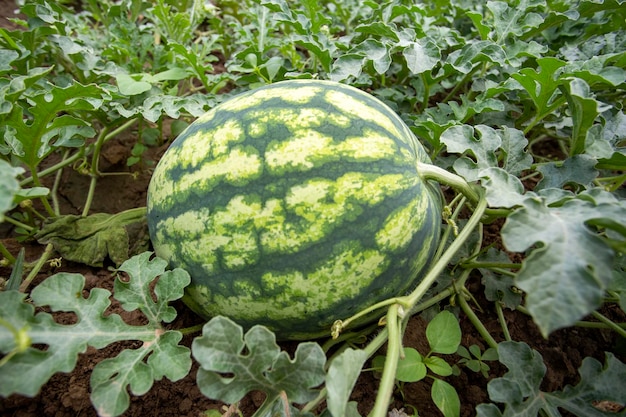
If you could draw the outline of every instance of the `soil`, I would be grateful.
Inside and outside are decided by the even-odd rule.
[[[567,385],[575,385],[579,380],[577,370],[585,357],[592,356],[604,364],[606,352],[613,352],[622,362],[626,361],[625,342],[609,331],[584,328],[572,328],[556,331],[547,339],[543,338],[534,323],[526,316],[516,311],[506,310],[505,315],[513,340],[524,341],[542,354],[547,370],[541,389],[546,392],[563,389]],[[68,417],[96,415],[89,398],[89,382],[92,368],[103,359],[113,357],[123,349],[135,347],[135,342],[113,343],[100,351],[89,347],[80,357],[75,370],[67,374],[61,373],[54,375],[33,399],[17,395],[0,399],[0,416],[14,416],[18,417],[41,416]],[[116,213],[126,209],[144,206],[147,186],[150,176],[150,160],[156,161],[168,144],[152,149],[146,154],[146,163],[127,168],[125,164],[136,138],[133,132],[107,142],[104,148],[100,169],[104,174],[98,181],[92,212]],[[124,416],[203,416],[208,410],[217,409],[224,414],[226,405],[210,400],[201,394],[195,383],[196,363],[188,376],[177,382],[166,380],[157,381],[148,393],[139,397],[131,396],[131,404]],[[473,416],[476,405],[489,401],[486,384],[492,379],[503,375],[508,369],[498,363],[490,362],[489,378],[461,366],[460,375],[446,378],[456,389],[462,404],[461,416]],[[428,381],[405,384],[396,390],[391,408],[404,408],[409,415],[415,407],[423,417],[441,416],[430,397],[430,385]],[[80,214],[89,185],[89,178],[71,169],[65,169],[59,192],[63,214]],[[59,268],[46,267],[31,285],[36,284],[55,272],[75,272],[86,276],[86,291],[99,287],[112,291],[114,277],[107,267],[99,268],[64,261]],[[504,340],[493,304],[485,301],[479,275],[470,280],[469,289],[476,298],[475,311],[497,342]],[[352,394],[352,400],[357,402],[360,413],[365,416],[373,405],[378,384],[377,376],[372,372],[362,372]],[[428,351],[425,336],[425,321],[420,317],[413,317],[409,323],[404,343],[423,353]],[[467,318],[460,314],[460,322],[463,334],[462,345],[467,347],[475,343],[483,350],[488,347]],[[181,302],[174,302],[179,315],[169,328],[183,328],[203,322]],[[237,405],[244,416],[250,416],[263,400],[262,393],[251,393]],[[14,25],[4,17],[13,16],[14,2],[0,0],[0,26]],[[9,230],[0,230],[3,244],[15,255],[24,245],[7,236],[11,235]],[[130,324],[142,324],[143,317],[125,312],[114,303],[109,311],[119,314]],[[34,242],[26,244],[28,262],[37,259],[43,248]],[[612,309],[603,312],[624,322],[623,314],[618,308]],[[58,316],[60,323],[73,323],[75,317]],[[444,358],[452,365],[460,359],[457,355],[448,355]],[[193,335],[183,338],[183,345],[191,346]],[[0,277],[7,277],[11,272],[7,269],[0,269]],[[287,350],[293,350],[293,344],[281,344]]]

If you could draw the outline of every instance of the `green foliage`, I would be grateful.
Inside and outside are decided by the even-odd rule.
[[[415,349],[408,347],[402,348],[402,355],[395,376],[400,383],[420,381],[426,377],[429,371],[432,373],[433,383],[431,390],[432,399],[443,414],[447,417],[460,415],[460,404],[458,394],[451,384],[438,377],[446,377],[453,374],[453,369],[445,360],[438,356],[433,356],[433,353],[450,354],[457,352],[461,342],[461,330],[457,318],[448,311],[444,310],[436,315],[428,324],[425,332],[431,352],[424,356]],[[385,356],[376,356],[372,362],[373,369],[382,370],[385,359]]]
[[[353,389],[364,363],[368,357],[367,351],[361,350],[356,350],[351,348],[347,348],[339,355],[332,360],[325,378],[325,383],[328,394],[327,399],[328,409],[333,416],[358,416],[355,403],[349,401]]]
[[[563,409],[575,415],[595,416],[624,415],[623,411],[616,414],[603,411],[594,405],[601,401],[623,402],[623,381],[626,376],[626,366],[608,352],[604,366],[594,358],[585,358],[579,370],[580,382],[575,386],[567,386],[560,392],[546,392],[539,390],[546,371],[541,355],[523,342],[503,342],[498,345],[499,360],[510,370],[502,377],[493,380],[488,383],[489,396],[493,401],[507,405],[502,413],[495,404],[482,404],[477,407],[477,416],[482,417],[511,416],[535,416],[541,413],[556,416],[561,416],[559,409]]]
[[[278,350],[272,335],[260,327],[246,333],[223,318],[210,322],[193,346],[201,368],[198,382],[206,396],[232,401],[254,388],[269,394],[261,414],[284,415],[285,405],[304,404],[303,416],[326,400],[325,416],[358,416],[357,406],[349,397],[364,364],[386,341],[405,356],[394,365],[373,359],[383,372],[374,417],[386,416],[394,382],[433,378],[432,398],[445,415],[456,415],[455,392],[442,378],[453,369],[438,355],[458,352],[459,366],[494,377],[487,387],[492,403],[477,407],[479,417],[559,415],[559,409],[584,416],[609,416],[592,405],[597,400],[623,401],[624,364],[608,352],[604,364],[587,357],[579,367],[580,382],[553,393],[539,389],[546,372],[542,357],[525,343],[495,341],[469,307],[466,281],[473,270],[480,274],[489,308],[496,307],[506,336],[506,309],[526,310],[545,336],[592,313],[623,337],[624,328],[596,312],[601,305],[626,310],[626,233],[623,183],[626,179],[626,55],[625,6],[623,0],[527,0],[478,2],[463,0],[421,2],[337,0],[326,1],[256,0],[203,2],[196,0],[83,0],[79,12],[71,8],[76,2],[25,0],[20,7],[25,19],[13,19],[19,30],[0,29],[0,218],[17,240],[50,239],[63,257],[97,265],[108,257],[121,264],[141,240],[125,226],[110,227],[109,220],[87,216],[98,188],[100,153],[104,144],[139,125],[139,137],[125,166],[132,172],[151,168],[144,158],[150,147],[161,145],[176,135],[165,136],[164,122],[175,118],[181,127],[235,93],[285,79],[306,78],[332,79],[363,88],[393,107],[426,146],[435,165],[449,174],[431,175],[461,193],[446,210],[446,238],[453,256],[442,246],[438,251],[445,263],[433,279],[438,285],[371,307],[375,311],[397,308],[397,316],[363,346],[350,342],[328,361],[316,345],[304,343],[293,359]],[[180,297],[189,277],[180,270],[165,272],[162,262],[141,254],[120,266],[130,279],[116,279],[113,297],[129,310],[138,310],[148,318],[145,326],[129,326],[118,315],[104,315],[112,295],[103,289],[84,290],[84,277],[63,272],[49,277],[28,292],[28,285],[52,255],[52,246],[33,264],[11,253],[1,244],[2,264],[15,267],[0,296],[0,395],[34,395],[55,372],[70,372],[87,346],[101,348],[116,341],[143,341],[141,348],[127,349],[95,366],[91,383],[92,401],[101,415],[119,415],[127,408],[130,394],[142,395],[162,376],[177,381],[189,372],[190,351],[180,345],[181,332],[163,328],[176,315],[168,302]],[[426,335],[431,351],[421,353],[411,347],[400,348],[408,317],[452,297],[489,346],[483,353],[474,345],[462,349],[450,314],[438,317]],[[65,217],[58,205],[57,184],[69,168],[91,178],[81,216]],[[476,212],[483,202],[489,206],[477,216],[495,232],[496,244],[483,246],[481,228],[463,218],[464,206]],[[487,364],[496,353],[509,372],[495,376]],[[77,317],[75,326],[56,323],[56,311]],[[340,331],[351,319],[338,316]],[[462,236],[467,224],[478,233]]]
[[[509,216],[502,230],[503,241],[508,249],[521,252],[540,242],[541,246],[532,250],[522,263],[522,268],[516,276],[516,285],[527,293],[526,305],[545,336],[557,328],[568,326],[601,305],[603,296],[612,281],[615,252],[611,244],[588,227],[594,225],[613,231],[620,236],[625,236],[623,227],[615,223],[614,219],[626,218],[626,205],[610,194],[599,190],[592,192],[582,193],[576,198],[568,198],[548,205],[545,200],[528,198],[523,205]]]
[[[276,343],[275,335],[266,328],[261,326],[252,327],[244,336],[242,327],[227,318],[219,316],[209,321],[203,328],[203,335],[194,339],[192,347],[193,356],[201,364],[197,377],[198,388],[208,397],[233,404],[255,389],[268,394],[262,409],[281,409],[281,398],[286,398],[288,403],[305,403],[315,398],[316,393],[313,389],[324,381],[324,373],[325,355],[320,346],[312,341],[299,344],[292,361],[286,352],[282,351]]]
[[[182,270],[165,271],[165,261],[151,258],[151,252],[146,252],[124,262],[118,271],[127,273],[127,277],[117,277],[115,284],[115,297],[126,311],[139,311],[147,318],[148,324],[141,326],[128,325],[118,314],[103,314],[110,304],[110,292],[100,288],[93,288],[85,299],[83,295],[85,279],[81,274],[59,273],[50,277],[33,289],[30,295],[32,303],[26,302],[25,295],[14,290],[0,292],[0,351],[12,358],[0,367],[0,395],[7,396],[13,393],[34,396],[55,372],[69,372],[75,367],[78,356],[90,346],[100,349],[116,341],[135,340],[144,342],[140,348],[123,350],[117,357],[104,360],[94,368],[91,380],[91,401],[101,415],[120,415],[127,409],[129,402],[128,387],[135,396],[147,393],[154,381],[166,377],[174,382],[188,374],[191,366],[190,350],[178,344],[183,336],[179,331],[164,329],[163,324],[172,322],[178,313],[167,303],[182,297],[184,288],[190,281],[188,274]],[[65,325],[57,323],[53,314],[42,312],[35,313],[35,307],[48,306],[52,312],[68,312],[76,315],[76,324]],[[151,297],[150,284],[156,277],[160,277],[154,287],[155,301]],[[35,346],[47,345],[47,349],[42,349]]]
[[[498,359],[497,349],[491,348],[486,349],[485,352],[481,352],[479,347],[474,344],[466,348],[460,345],[456,353],[462,357],[456,365],[462,365],[470,369],[475,372],[480,372],[485,378],[489,377],[490,366],[484,361],[493,361]],[[455,374],[461,371],[455,369]]]
[[[18,167],[13,167],[7,162],[3,160],[0,160],[0,215],[0,219],[4,218],[5,213],[14,207],[13,200],[16,195],[20,190],[20,185],[16,178],[19,174],[23,173],[23,169]]]

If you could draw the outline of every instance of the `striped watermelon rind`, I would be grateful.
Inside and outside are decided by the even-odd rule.
[[[246,327],[261,323],[274,331],[279,339],[308,339],[329,334],[333,321],[346,318],[378,301],[410,291],[420,280],[437,247],[441,221],[441,197],[438,187],[420,178],[415,161],[430,162],[424,150],[403,121],[386,104],[358,89],[334,82],[315,80],[290,80],[248,91],[220,104],[190,125],[170,146],[155,169],[148,191],[147,213],[150,235],[156,254],[174,266],[186,269],[193,279],[183,299],[190,308],[205,318],[224,314]]]

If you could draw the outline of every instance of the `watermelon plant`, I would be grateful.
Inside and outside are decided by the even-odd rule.
[[[135,411],[155,385],[191,378],[203,396],[227,405],[231,414],[262,392],[249,415],[400,416],[399,407],[426,415],[427,403],[405,403],[400,394],[426,386],[433,403],[445,417],[473,414],[483,417],[523,415],[624,415],[625,357],[620,345],[626,337],[625,115],[626,57],[624,0],[560,0],[464,1],[244,0],[240,1],[140,0],[59,2],[23,0],[10,28],[0,28],[0,255],[0,413],[19,413],[20,398],[36,396],[76,366],[84,352],[116,352],[98,362],[84,391],[99,415],[151,414],[155,409]],[[146,188],[148,206],[112,213],[96,213],[94,201],[110,198],[100,186],[114,178],[134,178]],[[578,328],[602,329],[602,351],[584,359],[577,346],[546,346]],[[477,369],[486,404],[474,404],[463,384],[466,369]],[[557,387],[549,384],[560,349],[572,374]],[[85,191],[68,206],[67,175],[84,175]],[[176,319],[192,315],[182,300],[203,317],[188,328]],[[375,385],[376,397],[369,402],[358,394],[365,381]],[[106,152],[109,144],[129,150],[116,164]],[[521,322],[546,340],[515,332]],[[409,346],[410,336],[428,342],[427,347]],[[484,365],[496,357],[502,366]],[[418,318],[429,322],[421,331]]]

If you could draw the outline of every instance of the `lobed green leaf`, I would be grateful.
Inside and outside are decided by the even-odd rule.
[[[523,342],[501,342],[498,346],[499,361],[508,367],[508,372],[502,377],[489,381],[488,392],[491,400],[505,404],[504,411],[500,411],[495,404],[481,404],[476,409],[478,417],[486,417],[535,416],[541,413],[554,416],[561,416],[559,409],[566,410],[574,415],[596,417],[615,415],[596,408],[595,403],[605,401],[623,402],[622,382],[626,375],[626,365],[621,362],[611,353],[607,353],[604,366],[594,358],[585,358],[579,370],[581,380],[575,387],[568,386],[562,391],[550,393],[541,391],[540,387],[546,371],[541,355]],[[624,415],[623,411],[617,415]]]
[[[508,217],[502,230],[503,241],[508,250],[522,252],[535,246],[525,259],[516,278],[516,285],[527,293],[526,305],[545,337],[555,329],[570,325],[599,306],[606,288],[610,285],[612,278],[611,266],[615,257],[614,250],[587,224],[602,219],[626,219],[626,205],[604,192],[595,197],[588,194],[584,199],[568,199],[564,203],[552,206],[541,199],[526,199],[521,207]]]
[[[327,391],[327,403],[328,409],[333,416],[344,416],[349,415],[349,410],[352,406],[349,401],[352,391],[363,366],[368,357],[367,352],[348,348],[335,358],[331,362],[325,378],[325,384]]]
[[[312,400],[317,394],[315,388],[323,382],[325,375],[324,366],[326,358],[318,343],[306,342],[299,344],[292,361],[286,352],[280,350],[273,333],[263,326],[254,326],[244,334],[242,327],[225,317],[219,316],[212,319],[204,326],[202,336],[195,338],[192,344],[192,354],[200,365],[197,377],[197,384],[203,394],[208,397],[229,403],[237,402],[249,392],[259,390],[267,394],[264,407],[270,407],[281,399],[281,393],[285,393],[289,402],[302,403]]]
[[[141,348],[134,350],[124,350],[119,356],[100,362],[94,369],[91,382],[92,402],[101,415],[121,415],[128,406],[127,386],[135,395],[141,395],[149,390],[153,382],[165,376],[172,380],[180,379],[189,372],[191,365],[190,350],[178,345],[182,337],[179,331],[164,331],[161,326],[161,321],[172,320],[172,311],[163,307],[170,301],[182,297],[182,290],[190,281],[188,275],[180,270],[175,270],[176,276],[165,274],[163,261],[149,261],[150,252],[130,260],[130,266],[122,265],[123,270],[129,270],[130,281],[137,280],[133,285],[116,287],[116,296],[128,308],[133,300],[146,300],[151,297],[148,284],[158,275],[166,276],[168,291],[156,290],[157,300],[149,303],[160,308],[145,308],[139,301],[134,304],[142,311],[148,311],[148,324],[140,326],[128,325],[118,314],[105,314],[111,303],[109,291],[99,288],[91,289],[86,299],[83,294],[85,282],[84,275],[69,273],[58,273],[46,279],[31,291],[32,304],[26,303],[24,294],[13,291],[0,292],[0,316],[9,323],[12,328],[25,331],[31,344],[18,350],[14,336],[6,326],[0,326],[0,351],[4,354],[14,352],[8,361],[0,369],[0,395],[7,396],[15,393],[33,397],[55,372],[72,372],[80,355],[90,346],[100,349],[114,342],[126,340],[137,340],[145,342]],[[76,324],[66,325],[57,323],[53,315],[45,312],[35,313],[35,306],[40,307],[48,306],[52,312],[73,313],[76,317]],[[136,273],[133,266],[149,273]],[[46,350],[32,347],[36,345],[46,345]],[[147,293],[140,296],[138,289]]]

